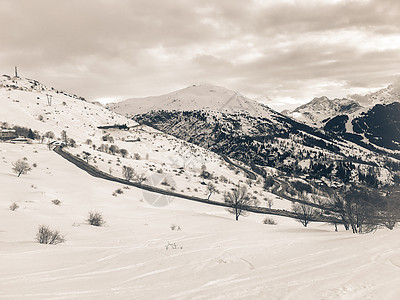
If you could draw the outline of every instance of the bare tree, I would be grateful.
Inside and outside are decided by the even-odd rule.
[[[386,194],[384,199],[385,201],[385,207],[382,213],[382,225],[391,230],[393,230],[397,223],[400,219],[400,190],[398,186],[394,187],[392,187]]]
[[[51,148],[51,144],[50,140],[55,138],[55,136],[54,132],[50,131],[46,132],[42,137],[42,138],[46,137],[47,139],[49,151]]]
[[[61,134],[61,138],[65,144],[66,146],[68,143],[68,138],[67,134],[65,130],[62,130]]]
[[[146,182],[147,178],[145,174],[144,173],[140,174],[135,173],[133,177],[134,177],[134,180],[140,184],[142,184],[145,180]]]
[[[76,147],[76,141],[74,139],[70,138],[68,140],[68,145],[74,148]]]
[[[129,166],[123,166],[122,171],[124,178],[129,181],[135,176],[135,172],[133,168]]]
[[[231,207],[227,209],[231,213],[235,215],[236,221],[238,221],[239,216],[246,216],[248,212],[244,209],[248,206],[251,206],[252,202],[252,201],[247,191],[247,187],[238,185],[238,187],[234,188],[232,192],[225,192],[223,198],[224,198],[224,202],[230,205]]]
[[[362,185],[353,185],[341,188],[335,198],[334,206],[339,212],[339,214],[346,228],[347,229],[351,228],[354,233],[367,233],[375,230],[382,224],[382,217],[385,213],[385,202],[383,197],[379,191]]]
[[[209,200],[212,194],[212,193],[216,192],[216,186],[211,182],[210,181],[207,185],[208,198],[207,199]]]
[[[248,180],[247,178],[246,183],[251,189],[253,182],[253,180],[249,179]]]
[[[267,199],[266,197],[267,204],[269,209],[271,209],[274,203],[274,202],[273,198],[268,197]]]
[[[120,149],[120,153],[123,158],[124,158],[128,155],[128,151],[125,149]]]
[[[268,175],[268,176],[265,177],[264,182],[264,189],[267,190],[274,185],[274,181],[273,177]]]
[[[46,137],[50,139],[54,139],[55,137],[55,136],[54,132],[50,131],[49,131],[45,133],[45,137]]]
[[[21,159],[20,159],[13,163],[12,162],[13,167],[14,168],[12,168],[15,173],[18,174],[18,177],[23,174],[27,174],[27,172],[31,170],[31,168],[27,162]]]
[[[307,226],[312,220],[315,214],[315,209],[311,206],[308,205],[304,203],[293,203],[292,206],[292,211],[296,214],[297,218],[297,219],[303,226],[307,227]]]
[[[117,146],[113,144],[113,146],[112,144],[109,148],[109,152],[114,155],[114,154],[118,152],[119,150],[118,146]]]

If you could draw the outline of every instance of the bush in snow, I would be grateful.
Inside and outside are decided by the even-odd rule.
[[[58,206],[61,204],[61,201],[57,199],[55,199],[51,201],[52,203]]]
[[[9,205],[9,209],[12,211],[14,211],[19,208],[19,205],[15,202],[14,202]]]
[[[263,221],[264,224],[271,225],[277,225],[277,223],[274,219],[270,217],[266,217]]]
[[[63,243],[66,241],[64,236],[63,236],[58,232],[60,231],[55,231],[51,230],[48,226],[42,225],[40,225],[38,229],[38,233],[36,235],[36,239],[39,243],[44,244],[51,244],[55,245],[58,244]]]
[[[181,246],[179,246],[175,243],[170,243],[169,241],[169,243],[165,245],[166,250],[171,249],[175,249],[173,250],[178,249],[183,249],[183,247]]]
[[[128,155],[128,151],[125,149],[120,149],[120,153],[123,158],[124,158]]]
[[[103,217],[102,213],[101,213],[97,211],[90,211],[88,216],[87,221],[90,225],[95,226],[103,226],[105,223],[105,221]]]
[[[181,227],[180,226],[175,224],[171,224],[170,228],[172,229],[170,230],[176,231],[174,230],[178,231],[181,231]]]

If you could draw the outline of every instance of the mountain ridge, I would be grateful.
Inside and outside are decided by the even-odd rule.
[[[202,83],[200,84],[193,84],[187,87],[167,94],[156,96],[151,96],[143,98],[132,98],[115,103],[108,104],[107,108],[119,113],[130,116],[137,114],[146,113],[152,110],[165,110],[170,111],[204,110],[224,112],[229,113],[242,112],[266,117],[277,113],[264,104],[258,102],[247,97],[236,91],[230,90],[226,88],[208,83]]]

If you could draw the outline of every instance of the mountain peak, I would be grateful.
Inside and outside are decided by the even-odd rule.
[[[258,102],[250,99],[235,91],[230,90],[224,87],[205,82],[193,84],[182,89],[164,95],[141,98],[132,98],[116,103],[109,104],[108,108],[119,113],[127,115],[134,115],[148,112],[153,110],[184,111],[203,110],[230,113],[247,113],[253,115],[258,115],[269,116],[272,110]]]
[[[311,101],[305,104],[298,107],[292,111],[284,111],[285,114],[298,120],[313,126],[320,126],[328,119],[341,114],[349,114],[361,109],[361,105],[356,101],[352,99],[343,98],[341,99],[336,98],[334,99],[330,99],[325,96],[320,97],[316,97]]]

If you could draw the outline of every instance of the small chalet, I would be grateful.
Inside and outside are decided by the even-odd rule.
[[[15,130],[7,129],[0,129],[0,140],[9,140],[14,139],[18,137]]]

